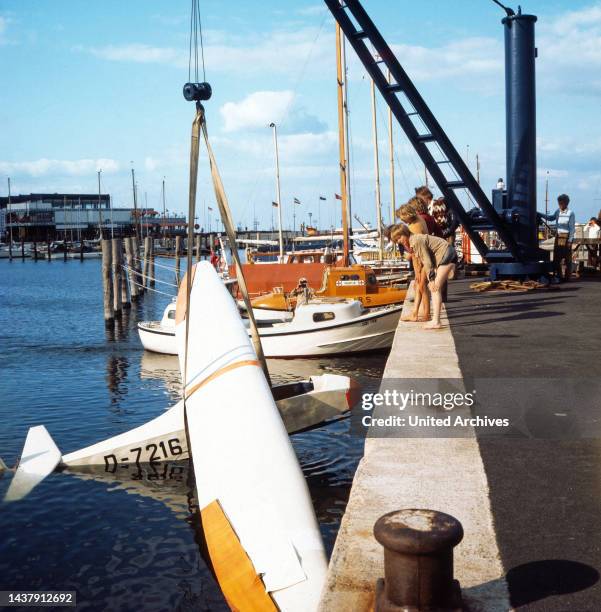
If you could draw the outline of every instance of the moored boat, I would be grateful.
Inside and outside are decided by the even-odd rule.
[[[339,298],[317,298],[298,305],[288,321],[277,320],[278,311],[268,311],[264,318],[258,317],[258,329],[265,356],[274,358],[309,357],[373,351],[390,348],[402,309],[402,303],[366,309],[359,300]],[[140,322],[137,329],[145,350],[172,355],[178,354],[174,321],[175,304],[169,304],[161,321]],[[260,311],[253,308],[255,314]]]

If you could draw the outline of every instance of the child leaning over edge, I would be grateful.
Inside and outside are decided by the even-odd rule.
[[[429,281],[429,288],[432,293],[433,319],[424,325],[424,329],[441,329],[440,317],[442,304],[442,292],[446,285],[449,275],[454,268],[457,261],[457,255],[454,247],[445,240],[434,236],[422,234],[412,234],[408,227],[403,225],[399,225],[392,228],[391,235],[393,242],[401,244],[405,249],[412,248],[414,259],[419,260],[424,273]]]
[[[430,294],[427,285],[427,279],[422,269],[421,262],[412,257],[411,248],[406,251],[411,256],[415,275],[415,290],[414,307],[411,314],[402,320],[417,322],[419,320],[420,308],[421,307],[423,318],[426,321],[430,320]],[[397,211],[397,215],[408,227],[412,234],[428,234],[428,228],[426,222],[417,212],[414,206],[414,199],[399,207]]]

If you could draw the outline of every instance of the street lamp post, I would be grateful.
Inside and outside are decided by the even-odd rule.
[[[268,125],[273,129],[276,175],[276,189],[277,197],[278,219],[279,245],[279,257],[281,263],[284,259],[282,224],[282,207],[280,183],[279,164],[279,156],[276,124],[272,122]]]

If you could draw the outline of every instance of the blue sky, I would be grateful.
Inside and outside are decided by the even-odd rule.
[[[112,193],[115,206],[131,206],[130,161],[135,163],[141,201],[160,208],[161,181],[165,176],[169,211],[186,211],[189,134],[194,108],[182,98],[181,88],[187,77],[189,0],[104,0],[96,3],[71,0],[0,0],[0,126],[0,194],[6,195],[6,176],[12,179],[14,194],[35,191],[96,191],[96,169],[102,168],[103,190]],[[236,221],[251,228],[255,215],[263,227],[270,226],[275,188],[270,120],[280,125],[280,155],[284,225],[292,226],[292,200],[296,197],[303,203],[296,207],[297,222],[320,219],[322,228],[338,222],[338,179],[334,26],[324,4],[317,2],[230,2],[201,1],[207,76],[215,95],[206,105],[208,126]],[[502,11],[489,0],[432,0],[428,2],[368,0],[363,3],[458,149],[474,169],[476,153],[481,162],[481,181],[487,192],[504,173],[504,92]],[[548,171],[551,200],[560,192],[569,192],[579,221],[601,210],[601,1],[532,0],[523,4],[523,11],[538,15],[537,47],[539,210],[544,209],[544,186]],[[371,222],[374,218],[374,169],[369,86],[362,68],[349,47],[349,104],[351,115],[351,179],[354,213]],[[395,126],[397,205],[409,197],[413,187],[423,182],[423,168],[399,129]],[[383,207],[389,211],[388,132],[385,104],[378,100],[378,120]],[[214,200],[203,155],[198,195],[199,223],[206,225],[207,208]]]

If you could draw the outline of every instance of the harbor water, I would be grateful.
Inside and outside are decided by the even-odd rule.
[[[135,427],[162,413],[179,399],[179,379],[176,358],[144,353],[135,329],[138,320],[159,319],[175,290],[172,262],[158,258],[156,292],[148,292],[112,330],[105,329],[103,318],[100,260],[0,261],[1,298],[0,303],[0,456],[10,468],[18,459],[29,426],[44,424],[63,454]],[[53,473],[22,501],[0,504],[0,590],[76,590],[78,608],[88,610],[224,610],[228,609],[202,558],[194,521],[195,500],[187,462],[128,467],[111,474],[103,468]],[[329,555],[345,508],[353,475],[363,450],[363,440],[350,434],[350,421],[344,420],[291,438],[305,475]],[[349,374],[366,390],[377,389],[385,362],[385,354],[369,356],[296,360],[268,360],[273,382],[287,382],[326,372]],[[12,473],[0,476],[0,500],[7,490]]]

